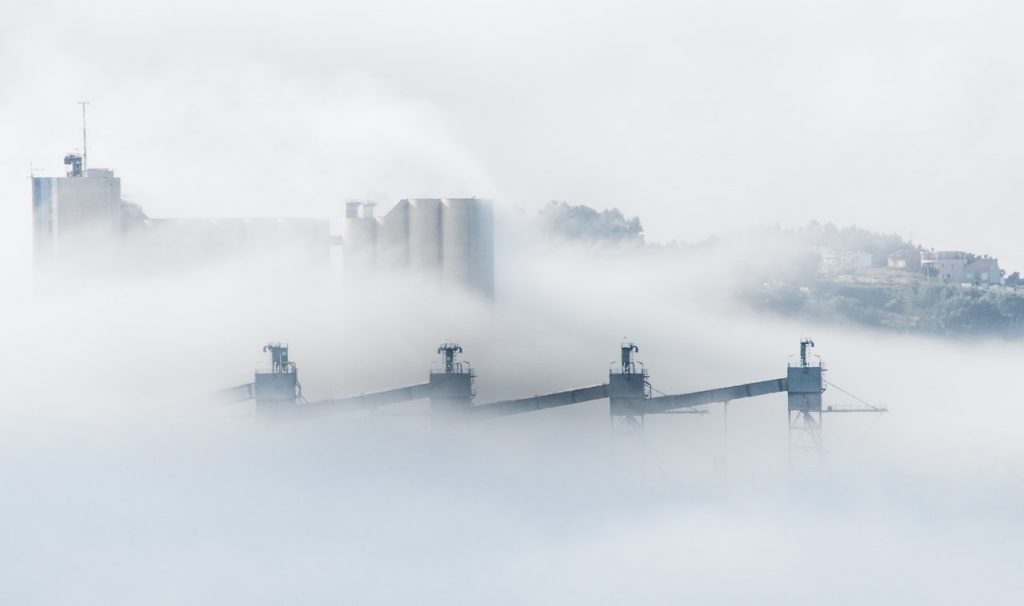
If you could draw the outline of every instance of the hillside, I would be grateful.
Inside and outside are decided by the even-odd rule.
[[[813,222],[800,229],[788,230],[777,227],[760,227],[694,244],[651,245],[644,242],[641,219],[627,217],[617,209],[598,211],[586,206],[552,202],[534,220],[540,231],[555,238],[601,246],[638,246],[647,253],[678,255],[680,262],[688,262],[697,254],[711,252],[732,261],[724,261],[735,284],[736,296],[753,310],[903,332],[957,337],[986,336],[1017,338],[1024,336],[1024,290],[1018,273],[999,269],[997,260],[977,251],[935,251],[892,234],[878,233],[866,229]]]
[[[838,229],[830,225],[813,224],[788,234],[799,243],[799,258],[783,262],[779,271],[744,282],[739,289],[739,296],[754,309],[905,332],[949,336],[991,336],[1014,338],[1024,336],[1024,296],[1017,271],[1006,277],[996,260],[982,254],[963,251],[933,251],[891,235],[874,233],[857,228]],[[859,258],[868,266],[837,264],[836,259]],[[921,266],[904,267],[892,265],[905,263],[909,257]],[[986,267],[988,272],[972,272],[972,267]]]

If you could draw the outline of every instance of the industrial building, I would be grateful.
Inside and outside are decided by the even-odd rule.
[[[307,266],[328,265],[331,240],[328,219],[303,218],[149,218],[139,205],[128,202],[122,198],[121,181],[112,170],[84,167],[84,156],[69,154],[64,159],[68,174],[61,177],[32,177],[34,259],[37,271],[49,277],[90,276],[181,269],[229,259],[252,259],[262,262],[269,256],[285,254]]]
[[[438,279],[443,285],[464,287],[489,299],[494,297],[494,246],[493,205],[490,200],[471,198],[418,198],[401,200],[383,217],[374,216],[376,203],[371,201],[349,201],[346,206],[344,242],[344,260],[346,272],[357,276],[376,271],[412,272],[418,275]]]
[[[142,229],[125,234],[130,248],[143,252],[142,257],[148,266],[155,269],[196,266],[225,259],[242,259],[264,265],[267,260],[276,256],[299,262],[305,267],[327,267],[330,259],[329,221],[310,218],[145,218]]]
[[[36,177],[32,178],[34,253],[37,269],[49,275],[82,276],[181,269],[229,259],[247,259],[262,262],[268,257],[284,255],[305,267],[329,266],[331,245],[342,243],[345,273],[357,278],[380,269],[413,273],[444,285],[458,287],[494,299],[494,265],[493,210],[491,201],[474,198],[429,199],[403,199],[382,218],[373,216],[374,202],[354,201],[346,203],[344,236],[331,237],[329,220],[309,218],[150,218],[139,205],[122,200],[121,181],[112,170],[85,168],[83,155],[70,154],[64,158],[68,173],[61,177]]]
[[[73,271],[86,262],[94,266],[97,262],[104,266],[116,263],[123,229],[124,203],[121,198],[121,182],[110,169],[84,169],[81,155],[69,154],[63,161],[70,167],[66,177],[32,177],[34,255],[38,267],[48,269],[59,266]]]
[[[480,404],[474,403],[476,371],[467,363],[458,359],[464,348],[448,340],[438,348],[442,363],[431,370],[427,381],[386,390],[345,397],[311,401],[303,397],[294,362],[289,361],[287,344],[272,343],[263,348],[271,353],[271,370],[257,370],[253,382],[227,388],[215,394],[217,400],[226,403],[252,400],[261,413],[296,415],[375,410],[388,405],[419,400],[429,400],[431,417],[447,421],[479,421],[608,399],[611,425],[630,431],[643,430],[646,416],[678,414],[704,414],[706,406],[777,393],[786,393],[791,455],[820,457],[822,453],[822,413],[886,412],[887,408],[874,406],[833,385],[860,403],[853,406],[823,405],[823,394],[830,383],[824,377],[825,367],[819,360],[816,364],[809,358],[814,341],[806,339],[800,341],[799,364],[786,366],[786,376],[680,394],[663,394],[652,387],[648,370],[634,356],[640,350],[633,342],[623,342],[619,347],[620,359],[609,369],[606,382],[546,394]]]

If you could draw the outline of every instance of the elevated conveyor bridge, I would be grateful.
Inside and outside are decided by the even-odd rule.
[[[642,427],[644,416],[688,412],[703,412],[702,406],[785,392],[790,423],[790,444],[793,449],[821,451],[821,414],[831,412],[886,412],[885,408],[873,406],[854,396],[861,406],[822,406],[822,395],[825,390],[824,365],[809,362],[808,353],[814,343],[807,338],[800,343],[799,364],[789,365],[784,377],[686,393],[653,395],[648,371],[635,357],[640,348],[628,341],[620,346],[620,359],[610,370],[605,383],[528,397],[477,404],[473,402],[475,373],[468,363],[457,360],[463,349],[457,343],[447,342],[436,350],[441,357],[440,365],[431,371],[427,382],[380,391],[338,398],[309,401],[302,397],[295,363],[288,360],[288,346],[277,343],[268,344],[263,350],[271,352],[271,370],[257,371],[254,382],[225,389],[215,395],[222,403],[255,400],[258,411],[305,413],[343,413],[372,410],[385,406],[416,400],[429,400],[431,416],[450,421],[479,421],[608,399],[611,420],[629,427]]]

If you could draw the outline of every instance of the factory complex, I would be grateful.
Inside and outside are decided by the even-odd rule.
[[[331,234],[329,218],[150,218],[141,207],[122,198],[121,180],[112,170],[85,166],[85,155],[68,154],[64,159],[68,174],[58,177],[32,177],[32,209],[33,253],[37,273],[59,280],[63,277],[188,268],[234,258],[260,259],[281,255],[305,266],[328,266],[332,247],[341,246],[345,275],[359,281],[378,271],[419,276],[490,299],[494,298],[494,243],[492,201],[474,198],[422,199],[402,200],[383,217],[373,217],[374,201],[354,201],[346,203],[343,234]]]

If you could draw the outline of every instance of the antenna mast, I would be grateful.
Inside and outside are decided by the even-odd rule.
[[[87,101],[80,101],[79,103],[82,108],[82,132],[83,144],[82,163],[83,173],[87,168],[87,147],[86,124],[86,105],[90,103]]]

